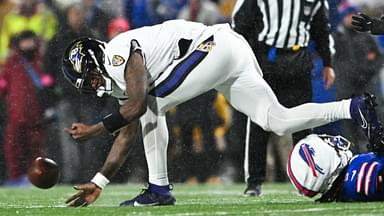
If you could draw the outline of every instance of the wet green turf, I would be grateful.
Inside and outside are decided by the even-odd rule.
[[[287,184],[266,184],[263,189],[263,196],[256,198],[242,197],[243,185],[226,185],[218,186],[200,185],[192,186],[181,184],[174,185],[174,195],[176,196],[177,202],[175,206],[157,207],[149,207],[121,208],[117,207],[119,202],[137,195],[142,186],[137,184],[117,185],[111,185],[106,188],[97,202],[90,206],[85,208],[66,208],[64,204],[65,199],[71,195],[74,191],[71,186],[57,186],[48,190],[42,190],[31,187],[14,189],[0,187],[0,216],[15,215],[47,215],[58,216],[62,215],[85,216],[93,216],[100,215],[104,216],[125,215],[178,215],[182,216],[197,215],[314,215],[384,215],[384,203],[379,202],[373,203],[341,203],[319,204],[315,203],[311,200],[300,196],[294,191],[291,185]]]

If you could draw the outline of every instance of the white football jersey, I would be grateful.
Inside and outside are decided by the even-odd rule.
[[[149,81],[152,82],[158,78],[172,62],[180,57],[180,53],[178,45],[179,40],[183,38],[192,41],[187,53],[194,49],[202,42],[214,34],[219,29],[225,25],[206,26],[200,23],[191,22],[183,20],[172,20],[153,26],[140,28],[128,31],[117,36],[108,43],[105,48],[105,60],[104,65],[109,76],[113,79],[115,83],[112,95],[113,96],[121,99],[127,96],[123,95],[126,89],[124,77],[124,71],[130,54],[131,46],[131,41],[136,40],[142,51],[144,58],[146,68],[149,74],[150,74]],[[119,88],[117,90],[115,84]]]

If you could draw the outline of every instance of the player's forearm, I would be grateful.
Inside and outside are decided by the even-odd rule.
[[[143,96],[139,96],[138,99],[137,99],[128,100],[128,102],[122,106],[120,107],[119,111],[127,122],[131,122],[135,120],[140,118],[146,111],[147,106],[146,97],[147,99],[146,95],[141,95]]]
[[[140,97],[137,100],[133,99],[128,100],[123,106],[103,118],[102,122],[102,128],[112,134],[131,123],[139,119],[146,111],[146,97]]]
[[[100,171],[100,173],[106,177],[106,178],[111,179],[117,171],[122,165],[126,159],[127,155],[130,145],[135,139],[138,127],[139,122],[137,119],[136,121],[131,123],[120,131],[120,133],[116,139],[115,140],[106,160],[103,166]]]
[[[93,135],[96,136],[97,136],[107,131],[102,122],[100,122],[98,123],[90,126],[90,130],[91,129]]]
[[[122,165],[126,158],[127,154],[122,153],[124,152],[119,152],[125,144],[120,142],[120,141],[115,142],[103,166],[100,171],[100,173],[104,175],[107,179],[111,179],[117,171]]]

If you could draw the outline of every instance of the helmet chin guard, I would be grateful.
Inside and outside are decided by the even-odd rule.
[[[103,75],[102,76],[103,80],[104,79],[105,86],[100,86],[96,91],[96,95],[99,97],[103,97],[104,94],[109,95],[111,95],[113,91],[113,87],[112,80],[110,78]]]

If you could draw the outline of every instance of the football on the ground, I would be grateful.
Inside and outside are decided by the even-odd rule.
[[[35,186],[42,189],[47,189],[52,187],[58,182],[60,174],[59,168],[56,162],[51,159],[44,157],[37,157],[33,162],[33,163],[28,172],[28,177],[31,183]]]

